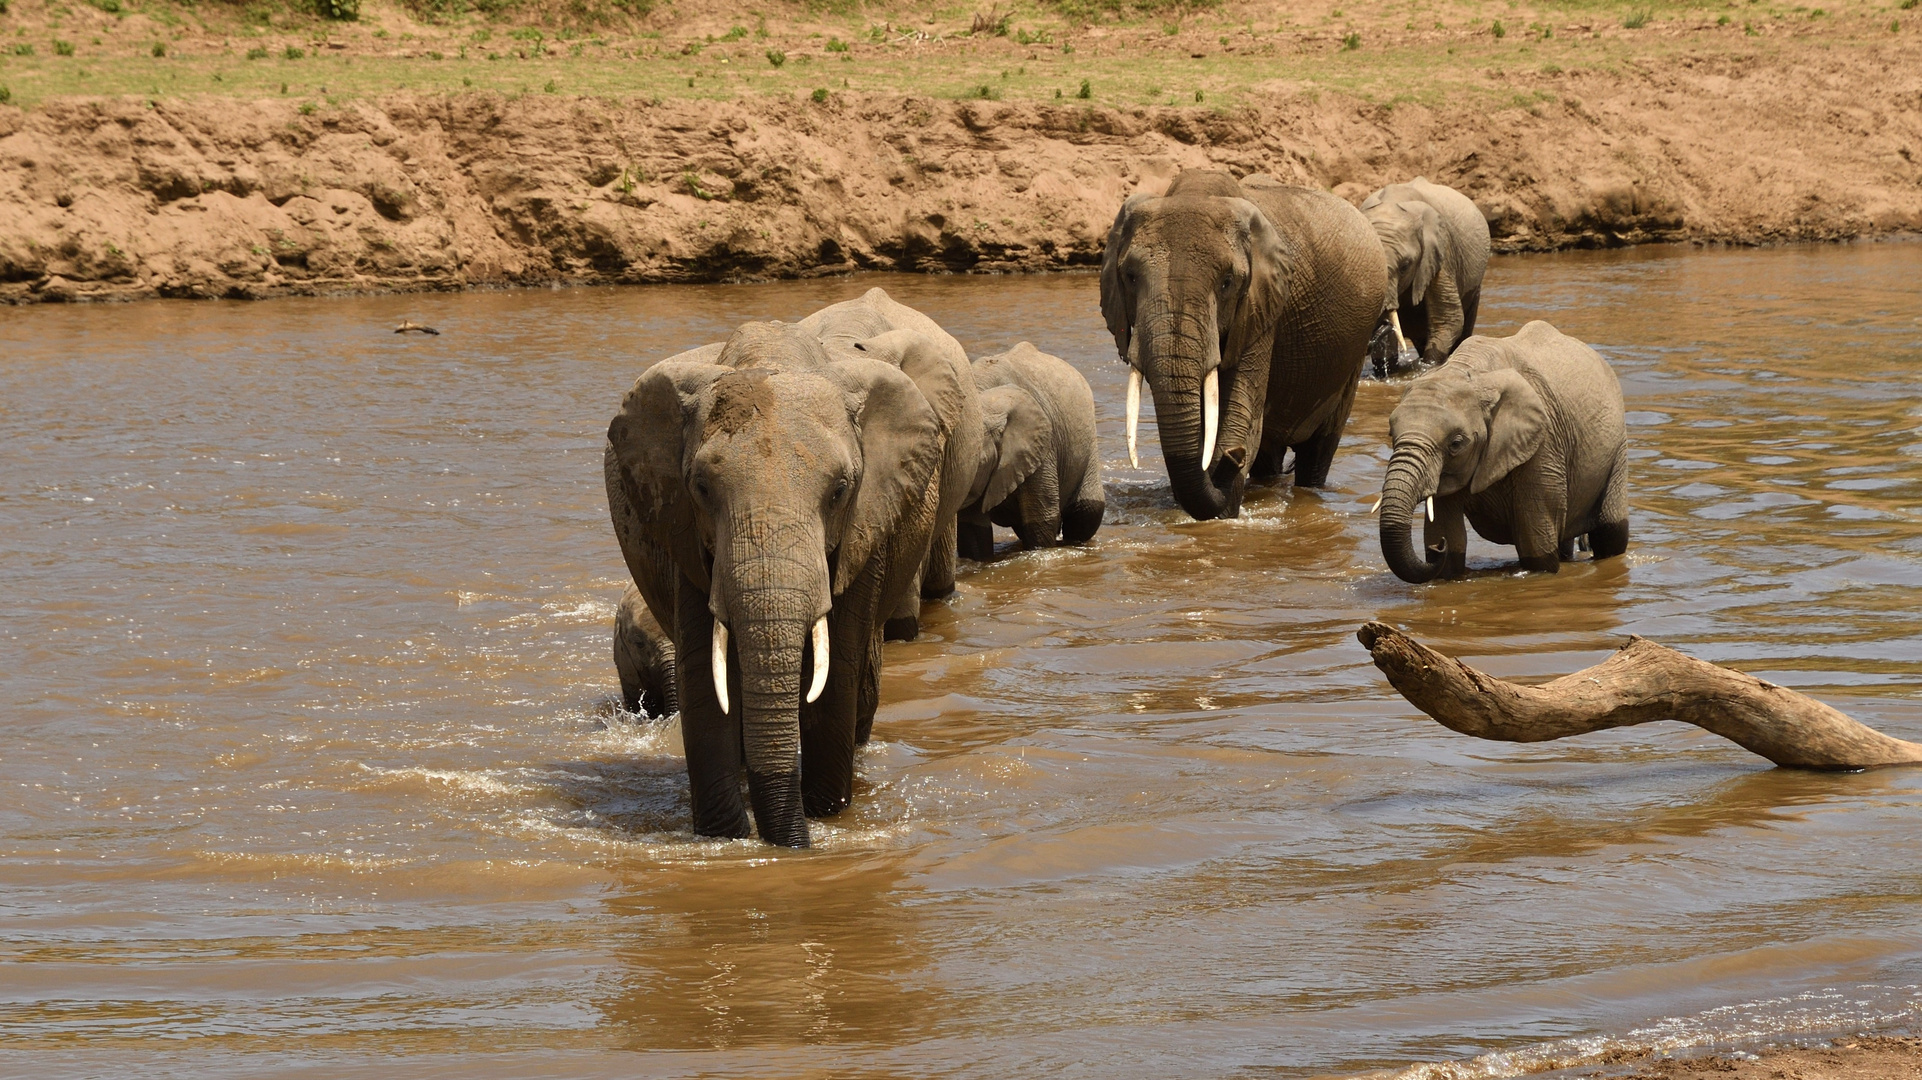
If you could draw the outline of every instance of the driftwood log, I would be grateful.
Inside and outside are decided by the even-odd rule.
[[[1636,636],[1605,662],[1535,687],[1502,681],[1436,652],[1386,624],[1369,621],[1356,634],[1395,689],[1426,714],[1454,731],[1494,741],[1536,742],[1668,719],[1693,724],[1730,740],[1780,766],[1816,770],[1854,770],[1893,765],[1922,764],[1922,745],[1887,736],[1814,699],[1743,673],[1704,662]]]

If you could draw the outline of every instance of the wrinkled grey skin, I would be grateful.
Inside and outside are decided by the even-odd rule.
[[[1421,355],[1422,364],[1437,365],[1445,361],[1455,347],[1473,333],[1483,278],[1492,251],[1487,220],[1470,199],[1453,189],[1421,179],[1390,185],[1371,194],[1360,206],[1384,249],[1387,266],[1384,313],[1398,311],[1403,334]]]
[[[945,598],[955,590],[955,522],[980,453],[980,415],[973,375],[965,352],[956,340],[925,314],[895,301],[878,286],[857,299],[828,306],[796,324],[832,347],[859,349],[906,370],[931,397],[945,449],[940,475],[936,521],[917,587],[898,599],[886,622],[886,638],[909,641],[918,635],[919,600]],[[923,368],[946,368],[937,381],[924,377]],[[952,390],[935,391],[936,385]]]
[[[992,525],[1012,528],[1027,548],[1086,542],[1099,528],[1106,508],[1098,455],[1093,394],[1084,376],[1065,360],[1040,351],[1025,340],[1003,353],[975,360],[974,384],[981,389],[982,436],[980,457],[959,519],[959,545],[962,556],[983,561],[993,558]]]
[[[878,689],[881,619],[918,573],[929,541],[942,448],[934,411],[915,381],[901,369],[857,351],[831,348],[797,326],[750,322],[727,341],[660,362],[641,376],[609,426],[605,464],[610,513],[626,564],[651,613],[672,632],[695,832],[744,838],[752,825],[768,843],[807,846],[806,816],[832,816],[851,801],[855,747],[872,723]],[[801,701],[813,673],[809,629],[825,613],[830,633],[830,671],[819,701]],[[721,712],[713,685],[711,647],[716,618],[729,628],[728,713]]]
[[[648,608],[638,589],[631,582],[625,589],[616,613],[613,643],[613,655],[621,686],[621,703],[625,710],[655,718],[668,716],[678,709],[678,694],[673,645]]]
[[[1132,195],[1120,210],[1108,237],[1101,274],[1101,308],[1122,359],[1140,371],[1150,391],[1175,499],[1197,519],[1237,516],[1247,479],[1280,476],[1286,450],[1295,451],[1294,483],[1319,488],[1325,481],[1353,401],[1370,333],[1380,317],[1385,264],[1380,244],[1361,212],[1328,192],[1288,186],[1259,173],[1237,183],[1229,173],[1190,170],[1179,175],[1164,196]],[[1202,390],[1208,371],[1220,370],[1220,424],[1212,461],[1203,462]]]
[[[1380,538],[1385,559],[1398,578],[1415,583],[1464,574],[1466,538],[1464,519],[1489,542],[1516,545],[1524,570],[1552,572],[1573,555],[1576,540],[1586,535],[1595,559],[1622,555],[1628,543],[1625,416],[1621,390],[1612,369],[1594,349],[1536,320],[1508,338],[1470,337],[1443,366],[1411,383],[1390,419],[1392,454],[1382,491]],[[1436,519],[1425,526],[1425,558],[1417,558],[1410,541],[1410,523],[1432,494]]]

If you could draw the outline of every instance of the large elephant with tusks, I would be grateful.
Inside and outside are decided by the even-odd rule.
[[[1383,311],[1384,252],[1367,220],[1350,204],[1328,192],[1286,185],[1261,173],[1238,181],[1223,171],[1190,171],[1179,174],[1164,196],[1134,195],[1123,204],[1108,237],[1101,274],[1101,308],[1122,359],[1129,364],[1128,443],[1134,461],[1141,381],[1151,388],[1163,452],[1176,501],[1197,519],[1237,516],[1247,479],[1280,476],[1286,451],[1294,450],[1294,483],[1304,488],[1323,485],[1350,412],[1371,333]]]
[[[695,832],[745,838],[752,827],[769,843],[800,847],[810,842],[805,817],[835,815],[851,802],[856,745],[867,737],[877,704],[882,620],[912,588],[927,551],[941,496],[942,431],[955,425],[930,402],[956,403],[963,392],[949,364],[913,362],[939,345],[883,334],[891,361],[829,344],[799,326],[750,322],[725,341],[662,361],[641,375],[609,426],[605,468],[610,511],[624,559],[651,613],[672,635]]]

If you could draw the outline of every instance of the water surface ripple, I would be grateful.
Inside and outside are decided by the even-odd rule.
[[[0,312],[0,791],[0,1073],[387,1076],[406,1054],[411,1075],[1315,1076],[1477,1056],[1476,1075],[1500,1075],[1620,1045],[1661,1045],[1914,1021],[1922,1003],[1922,773],[1784,773],[1698,730],[1665,724],[1527,747],[1476,742],[1441,730],[1392,694],[1352,635],[1378,616],[1506,677],[1541,678],[1593,662],[1633,633],[1811,692],[1894,734],[1922,739],[1920,244],[1709,252],[1664,249],[1496,260],[1482,328],[1503,334],[1538,316],[1598,346],[1619,370],[1631,408],[1633,543],[1627,559],[1517,578],[1504,550],[1472,544],[1470,580],[1411,588],[1383,569],[1370,515],[1395,388],[1365,385],[1328,491],[1256,490],[1241,520],[1195,524],[1174,509],[1149,422],[1138,471],[1119,440],[1123,375],[1096,309],[1096,278],[870,278],[763,285],[33,309]],[[648,363],[756,317],[795,317],[879,283],[946,323],[975,355],[1028,338],[1087,373],[1100,406],[1111,517],[1093,545],[967,565],[957,597],[928,611],[922,640],[890,646],[876,743],[862,753],[856,805],[800,854],[690,837],[677,730],[613,714],[609,626],[623,571],[604,512],[600,440],[620,395]],[[403,316],[439,326],[441,337],[393,336]]]

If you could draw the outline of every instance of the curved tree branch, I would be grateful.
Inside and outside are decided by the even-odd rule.
[[[1728,739],[1780,766],[1821,770],[1853,770],[1892,765],[1922,764],[1922,745],[1887,736],[1818,701],[1735,670],[1719,667],[1635,636],[1605,662],[1535,687],[1502,681],[1430,649],[1389,625],[1370,621],[1356,634],[1395,689],[1421,710],[1453,731],[1486,739],[1516,742],[1547,741],[1599,730],[1665,720],[1688,722]]]

